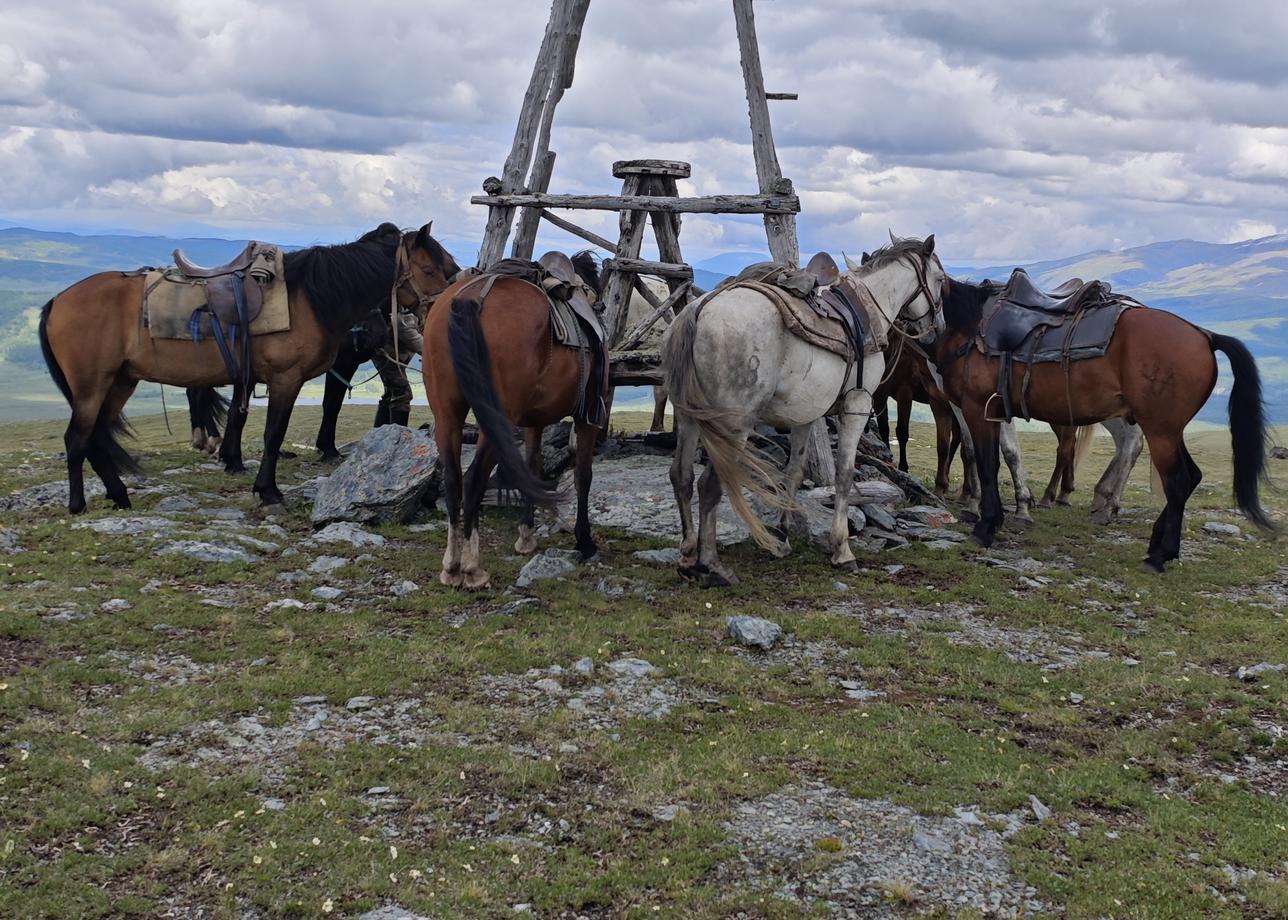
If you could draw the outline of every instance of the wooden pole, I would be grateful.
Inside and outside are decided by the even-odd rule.
[[[768,109],[751,0],[732,0],[749,111],[753,148],[760,190],[763,195],[791,194],[791,181],[784,179],[777,159]],[[800,262],[794,215],[766,213],[764,219],[770,252],[775,261],[794,267]]]
[[[552,88],[563,62],[574,57],[589,0],[553,0],[550,16],[529,84],[524,97],[510,153],[506,160],[500,182],[501,194],[514,194],[524,189],[523,181],[534,158],[535,144],[544,121],[548,103],[554,95]],[[491,208],[478,260],[479,267],[485,267],[502,258],[514,215],[514,207],[507,203]],[[549,115],[553,119],[553,106]],[[566,47],[571,53],[565,54]]]
[[[496,207],[557,208],[580,210],[646,211],[672,213],[723,213],[781,215],[792,215],[800,211],[799,199],[792,194],[726,195],[681,198],[655,194],[583,195],[536,193],[505,193],[471,196],[471,203]],[[794,241],[794,222],[792,226]]]

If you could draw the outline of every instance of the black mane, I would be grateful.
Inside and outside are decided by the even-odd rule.
[[[995,290],[988,284],[976,284],[947,277],[948,292],[943,302],[943,310],[946,327],[972,335],[978,331],[983,316],[983,305]]]
[[[577,273],[588,286],[595,292],[597,301],[602,297],[603,289],[603,280],[600,273],[600,266],[591,250],[582,250],[571,257],[572,264]]]
[[[285,272],[288,289],[300,288],[306,296],[318,320],[332,337],[342,336],[362,317],[388,298],[393,284],[396,253],[401,240],[401,231],[392,224],[383,224],[352,243],[316,246],[284,254]]]
[[[445,278],[449,280],[461,271],[460,267],[451,254],[429,234],[426,225],[418,235],[417,241],[428,253]]]

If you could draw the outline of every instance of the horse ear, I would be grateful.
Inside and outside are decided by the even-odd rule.
[[[863,251],[861,259],[861,264],[865,264],[870,261],[872,257],[870,253],[866,251]]]
[[[928,257],[933,254],[935,242],[934,234],[930,234],[924,241],[922,251],[924,256]]]
[[[892,230],[888,228],[888,233],[892,244],[897,244],[898,240],[894,235]]]
[[[432,220],[421,227],[416,236],[416,243],[420,248],[429,249],[428,243],[432,222]]]
[[[843,253],[843,257],[847,267],[847,270],[852,271],[857,271],[860,267],[860,265],[855,263],[847,254]],[[865,253],[865,257],[864,261],[866,261],[867,254]]]

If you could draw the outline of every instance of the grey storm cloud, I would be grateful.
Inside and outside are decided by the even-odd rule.
[[[1033,258],[1189,236],[1224,241],[1288,228],[1288,4],[1275,0],[1214,4],[1193,0],[1063,0],[1043,5],[983,0],[761,0],[756,6],[768,90],[800,92],[800,100],[772,107],[782,166],[802,194],[802,247],[860,250],[880,242],[888,226],[903,234],[935,232],[950,260]],[[263,5],[241,0],[8,1],[0,18],[0,215],[74,228],[89,225],[158,230],[195,226],[296,239],[335,238],[389,218],[411,226],[432,216],[439,231],[460,242],[478,238],[485,215],[467,202],[485,176],[500,171],[549,7],[539,0],[284,0]],[[610,191],[612,160],[643,155],[682,158],[695,164],[686,193],[753,192],[755,181],[732,17],[726,0],[593,0],[573,83],[555,121],[556,189]],[[694,217],[684,221],[686,249],[694,254],[764,245],[758,221]],[[585,224],[612,237],[615,215],[583,215]]]

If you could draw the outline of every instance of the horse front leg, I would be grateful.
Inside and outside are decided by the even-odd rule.
[[[650,432],[656,433],[665,431],[665,410],[667,399],[665,388],[660,385],[653,385],[654,410],[650,426]]]
[[[348,387],[345,381],[352,381],[360,362],[358,354],[352,348],[345,348],[340,350],[331,368],[325,376],[325,388],[323,402],[323,415],[315,443],[321,463],[339,463],[342,458],[336,444],[336,428]]]
[[[975,465],[980,483],[980,515],[970,539],[982,547],[989,547],[993,544],[996,532],[1004,518],[999,489],[1000,451],[998,423],[986,421],[983,404],[972,404],[961,407],[972,439],[976,461]]]
[[[1018,440],[1018,434],[1012,421],[998,425],[998,438],[1001,450],[1011,475],[1016,503],[1015,524],[1023,529],[1030,529],[1033,524],[1030,510],[1033,504],[1033,498],[1027,482],[1027,474],[1022,465],[1022,457]]]
[[[689,577],[695,576],[698,559],[698,535],[693,524],[691,507],[694,482],[693,469],[699,437],[698,425],[677,411],[675,417],[676,444],[670,469],[670,479],[677,505],[681,528],[680,557],[678,568],[682,576]]]
[[[228,409],[224,439],[219,447],[218,456],[224,462],[226,473],[233,474],[245,473],[247,469],[243,461],[242,446],[242,436],[248,413],[246,409],[243,390],[238,386],[234,386],[231,403]]]
[[[296,374],[277,376],[269,381],[269,399],[264,438],[264,451],[253,489],[265,506],[283,505],[284,499],[277,485],[276,471],[281,449],[296,399],[304,381]]]
[[[865,389],[855,389],[844,395],[835,460],[836,472],[833,522],[831,534],[832,564],[855,570],[857,565],[849,540],[849,497],[853,488],[855,457],[859,442],[872,410],[871,396]]]
[[[1104,525],[1111,522],[1121,507],[1121,496],[1144,445],[1143,433],[1139,427],[1123,418],[1110,418],[1101,423],[1109,431],[1115,442],[1115,454],[1095,488],[1091,509],[1093,523]]]
[[[462,586],[469,590],[479,590],[490,586],[490,576],[481,565],[481,546],[479,526],[482,505],[495,463],[495,456],[490,444],[480,432],[474,458],[465,476],[464,486],[463,533],[461,547],[461,562]]]
[[[713,465],[709,461],[698,483],[699,506],[698,549],[698,563],[696,567],[701,588],[724,587],[737,583],[737,578],[719,561],[716,534],[717,530],[717,511],[723,492],[722,484]]]
[[[791,523],[790,518],[795,513],[795,498],[803,480],[806,462],[806,451],[812,423],[793,427],[790,431],[789,457],[785,473],[784,485],[788,504],[783,510],[780,517],[780,526],[784,556],[790,551],[788,535]]]
[[[518,534],[514,547],[515,552],[524,555],[530,555],[536,550],[537,544],[535,536],[535,503],[525,496],[524,509],[520,519]],[[527,465],[539,477],[543,474],[541,451],[543,432],[543,427],[530,427],[524,429],[525,448]]]
[[[953,414],[957,422],[961,442],[964,470],[964,478],[961,496],[962,507],[960,517],[964,522],[980,522],[982,485],[980,472],[977,460],[977,453],[971,428],[961,407],[950,402]]]
[[[448,519],[447,536],[439,582],[448,587],[459,587],[463,584],[460,530],[460,515],[462,499],[461,447],[463,418],[435,420],[435,439],[442,465],[442,492]]]

